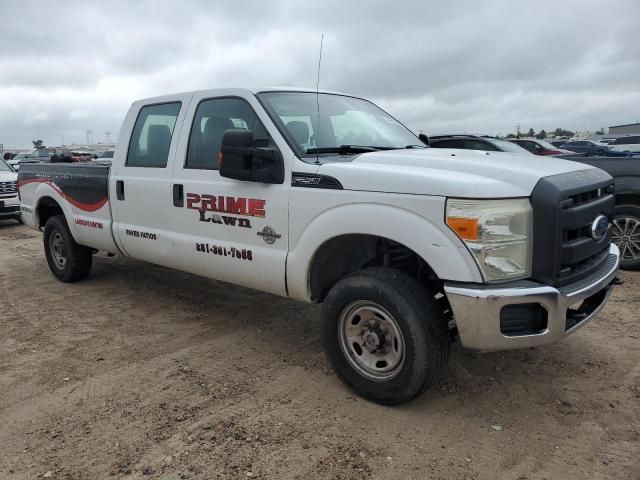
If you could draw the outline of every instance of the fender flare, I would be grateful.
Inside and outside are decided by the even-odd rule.
[[[321,247],[328,241],[336,237],[351,234],[366,234],[387,238],[408,247],[421,257],[434,271],[441,280],[447,280],[467,282],[483,282],[480,273],[474,260],[464,244],[444,224],[436,225],[429,220],[413,212],[400,207],[381,204],[356,203],[337,206],[322,212],[309,223],[292,246],[287,257],[287,283],[289,294],[292,298],[306,301],[310,301],[309,280],[309,272],[315,256]]]
[[[58,204],[62,210],[70,232],[75,242],[78,240],[76,233],[75,225],[73,220],[74,218],[74,212],[72,207],[60,193],[48,183],[39,183],[34,195],[38,199],[34,209],[34,223],[44,229],[44,225],[40,225],[40,220],[38,216],[38,211],[42,201],[46,198],[50,198]]]

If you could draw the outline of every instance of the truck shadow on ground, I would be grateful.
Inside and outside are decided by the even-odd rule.
[[[121,257],[108,258],[99,254],[95,260],[93,272],[87,282],[93,284],[111,284],[119,291],[126,291],[141,302],[155,305],[164,304],[167,311],[176,311],[179,315],[172,317],[179,322],[212,322],[211,330],[204,335],[203,340],[209,335],[213,337],[222,329],[229,335],[248,333],[251,339],[262,352],[270,351],[274,362],[280,361],[324,374],[335,376],[322,351],[320,337],[319,307],[157,266]],[[401,408],[418,409],[428,408],[428,404],[450,396],[477,398],[496,390],[502,390],[507,395],[529,395],[534,403],[541,383],[551,387],[558,396],[562,395],[562,385],[571,378],[583,377],[586,382],[594,369],[602,369],[607,365],[606,354],[599,351],[578,334],[557,344],[531,349],[485,353],[466,350],[456,341],[452,345],[448,368],[441,382],[433,387],[426,394]]]

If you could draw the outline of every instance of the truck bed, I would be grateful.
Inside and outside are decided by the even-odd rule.
[[[24,165],[20,170],[18,176],[18,185],[21,201],[21,211],[24,222],[29,226],[35,228],[44,228],[47,220],[50,216],[63,213],[70,232],[78,244],[113,253],[120,253],[112,229],[112,214],[109,199],[109,185],[110,165],[89,163],[39,163]]]
[[[34,183],[46,183],[59,193],[65,200],[78,209],[88,212],[93,212],[98,210],[108,202],[108,182],[110,166],[102,164],[80,163],[44,163],[28,164],[23,165],[18,173],[18,183],[21,193],[25,186]]]

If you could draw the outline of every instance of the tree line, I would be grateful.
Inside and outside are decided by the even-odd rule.
[[[553,132],[547,132],[543,129],[536,133],[532,127],[526,132],[522,132],[518,129],[516,133],[509,133],[505,138],[519,138],[526,137],[530,138],[534,137],[538,139],[544,139],[551,136],[556,137],[566,137],[570,138],[574,136],[576,132],[574,132],[560,128],[556,128]],[[604,127],[599,130],[593,133],[596,135],[605,135]]]

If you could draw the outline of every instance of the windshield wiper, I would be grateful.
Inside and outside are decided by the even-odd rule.
[[[428,147],[424,145],[412,144],[411,145],[407,145],[403,148],[408,149],[419,148],[423,149],[428,148]]]
[[[354,153],[361,153],[372,152],[384,149],[384,147],[363,146],[357,145],[340,145],[342,146],[330,147],[326,147],[310,148],[306,150],[307,154],[335,153],[341,153],[345,154]]]

